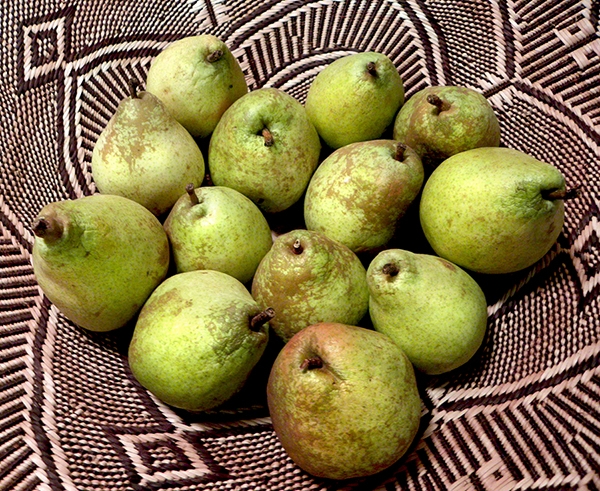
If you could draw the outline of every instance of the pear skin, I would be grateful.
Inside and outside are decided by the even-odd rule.
[[[32,257],[34,273],[43,292],[67,318],[79,326],[92,331],[110,331],[123,326],[135,316],[154,289],[166,276],[169,263],[169,246],[167,236],[157,218],[145,208],[137,203],[122,197],[106,195],[93,195],[82,198],[51,203],[42,208],[33,225],[33,230],[36,235]]]

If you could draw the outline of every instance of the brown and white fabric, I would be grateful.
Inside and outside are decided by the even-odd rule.
[[[224,490],[275,491],[357,489],[410,490],[600,490],[600,88],[600,3],[590,0],[221,0],[124,1],[66,0],[2,0],[0,20],[0,491],[169,490]],[[128,329],[100,335],[85,332],[66,320],[38,289],[30,261],[33,239],[30,223],[42,206],[48,202],[95,193],[90,167],[93,144],[127,90],[129,78],[144,80],[152,58],[175,39],[198,33],[213,33],[226,42],[240,62],[251,88],[278,87],[303,102],[312,79],[327,63],[346,54],[369,50],[384,52],[396,63],[409,96],[429,85],[465,85],[482,91],[493,105],[501,124],[503,145],[523,150],[560,168],[569,186],[582,185],[581,196],[567,202],[565,227],[554,249],[538,264],[521,273],[489,279],[480,277],[489,300],[490,330],[480,356],[457,374],[421,380],[423,407],[422,427],[416,445],[397,465],[375,477],[341,483],[312,478],[292,464],[277,441],[264,406],[196,415],[175,411],[153,398],[132,379],[126,360]]]

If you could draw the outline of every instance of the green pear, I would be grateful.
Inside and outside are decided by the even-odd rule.
[[[347,145],[335,151],[320,164],[309,183],[304,201],[304,219],[308,229],[320,232],[345,245],[355,252],[375,251],[385,246],[394,235],[399,220],[417,196],[423,183],[424,172],[421,160],[415,152],[401,143],[390,140],[372,140]]]
[[[174,42],[161,52],[152,62],[147,75],[147,90],[157,96],[166,106],[175,118],[195,137],[205,138],[211,134],[226,109],[236,100],[249,91],[241,67],[224,42],[212,35],[203,34],[183,38]]]
[[[314,231],[302,230],[294,230],[277,237],[271,249],[259,264],[252,282],[252,294],[261,305],[274,308],[278,315],[270,324],[272,329],[282,340],[287,341],[300,330],[311,324],[322,322],[336,322],[348,324],[357,324],[366,314],[368,307],[368,289],[366,281],[366,271],[356,254],[342,244]]]
[[[385,335],[364,328],[334,323],[322,323],[307,327],[296,335],[282,348],[272,368],[267,386],[267,402],[275,433],[290,458],[301,468],[314,476],[331,479],[344,479],[368,476],[388,468],[406,454],[417,434],[420,422],[421,404],[413,367],[401,349]]]
[[[51,203],[42,208],[33,224],[33,231],[36,236],[33,248],[32,259],[34,273],[40,287],[49,300],[70,320],[81,327],[93,331],[110,331],[123,326],[136,315],[150,294],[166,276],[169,264],[169,246],[166,234],[157,218],[145,208],[137,203],[123,197],[98,194],[82,198]]]
[[[394,122],[393,138],[404,142],[416,151],[427,164],[437,165],[440,161],[460,152],[479,147],[498,147],[500,143],[500,127],[492,106],[482,94],[475,90],[464,87],[452,86],[436,86],[423,89],[409,98],[399,111]]]
[[[433,171],[423,188],[419,209],[420,219],[424,234],[435,253],[460,266],[475,272],[495,274],[515,272],[531,266],[539,260],[550,250],[560,234],[564,219],[564,199],[570,194],[565,191],[565,179],[557,168],[520,151],[502,147],[485,147],[459,153],[449,158]]]
[[[165,280],[150,296],[140,312],[129,347],[128,358],[130,368],[137,381],[164,403],[190,411],[205,411],[216,407],[227,401],[243,387],[251,371],[260,359],[268,342],[268,321],[273,315],[272,309],[262,310],[242,283],[231,276],[221,272],[209,270],[196,270],[174,275]]]
[[[370,293],[369,312],[374,329],[388,336],[399,345],[417,369],[429,375],[443,374],[464,365],[477,352],[483,341],[487,326],[487,303],[484,293],[476,281],[465,271],[443,258],[426,254],[417,254],[401,249],[388,249],[378,254],[371,262],[367,271],[367,279]]]
[[[164,227],[169,238],[177,273],[199,269],[210,269],[226,273],[245,283],[251,280],[261,260],[271,247],[273,240],[268,222],[258,207],[248,198],[234,189],[218,186],[202,187],[195,190],[190,184],[186,192],[175,204],[164,223]]]
[[[262,211],[273,213],[285,210],[301,198],[318,163],[320,154],[320,142],[317,132],[309,120],[303,106],[283,91],[272,88],[263,88],[251,92],[236,101],[223,115],[210,140],[208,163],[212,180],[215,185],[230,187],[249,197]]]
[[[199,147],[190,135],[169,113],[161,102],[153,95],[147,92],[137,92],[132,84],[132,93],[120,103],[116,111],[100,135],[93,149],[91,166],[93,178],[100,193],[119,195],[138,202],[157,215],[161,215],[170,209],[178,198],[187,183],[191,182],[200,187],[205,175],[205,163]]]
[[[322,139],[329,147],[336,149],[351,143],[380,138],[388,127],[393,124],[395,115],[404,102],[404,86],[396,67],[385,54],[373,52],[363,52],[345,56],[334,61],[319,72],[310,86],[305,103],[306,111]]]

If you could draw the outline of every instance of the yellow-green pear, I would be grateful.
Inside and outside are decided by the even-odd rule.
[[[169,246],[167,236],[159,220],[148,210],[134,201],[118,196],[96,194],[88,197],[51,203],[42,208],[33,224],[33,231],[36,236],[33,248],[32,260],[35,276],[43,292],[67,318],[79,326],[92,331],[110,331],[123,326],[136,315],[150,294],[166,276],[169,263]]]

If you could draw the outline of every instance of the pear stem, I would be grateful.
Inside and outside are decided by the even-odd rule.
[[[140,86],[140,82],[136,79],[130,79],[128,84],[129,88],[129,94],[132,99],[138,99],[139,95],[137,90]]]
[[[272,134],[269,129],[265,127],[266,128],[263,128],[261,133],[263,137],[265,140],[264,145],[267,147],[272,147],[274,143],[274,139]]]
[[[582,185],[579,184],[571,188],[562,190],[555,190],[548,193],[543,194],[544,199],[551,200],[559,200],[557,199],[568,200],[573,199],[579,196],[581,189]]]
[[[399,269],[397,265],[393,263],[388,263],[383,266],[382,270],[383,274],[391,276],[395,276],[399,273]]]
[[[188,183],[190,184],[187,184],[185,189],[188,194],[189,195],[192,206],[198,205],[200,202],[198,197],[195,192],[194,184],[192,183]]]
[[[63,234],[63,226],[60,221],[53,217],[38,217],[34,222],[32,228],[34,234],[38,237],[48,242],[53,242],[61,238]]]
[[[250,329],[255,332],[259,330],[263,325],[271,320],[275,316],[275,312],[273,308],[268,308],[258,314],[257,314],[250,319]]]
[[[376,63],[374,62],[369,62],[366,67],[367,72],[372,76],[375,77],[377,76]]]
[[[427,102],[431,104],[437,108],[439,112],[441,112],[449,109],[450,105],[445,101],[435,94],[429,94],[427,97]]]
[[[207,58],[206,58],[208,62],[212,63],[218,61],[223,55],[224,54],[222,50],[216,49],[218,50],[216,50],[208,55]]]
[[[302,370],[309,370],[323,367],[323,361],[320,357],[316,356],[313,357],[304,359],[300,366],[301,371]]]
[[[405,154],[407,147],[406,145],[400,142],[396,145],[396,149],[394,155],[394,159],[402,163],[405,159]]]
[[[292,248],[292,252],[297,255],[301,254],[303,252],[303,248],[300,239],[298,239],[293,243]]]

